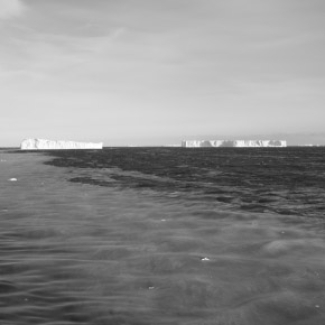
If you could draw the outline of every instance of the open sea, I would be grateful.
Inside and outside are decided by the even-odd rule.
[[[325,319],[325,147],[254,148],[167,148],[107,148],[101,150],[34,151],[0,150],[0,325],[250,325],[324,325]]]

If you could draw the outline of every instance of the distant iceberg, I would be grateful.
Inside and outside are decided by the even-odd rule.
[[[56,141],[56,140],[34,139],[26,139],[22,141],[20,148],[22,150],[49,150],[72,149],[102,149],[103,147],[103,143],[79,142],[62,140]]]
[[[284,140],[185,140],[183,141],[182,142],[182,147],[188,147],[192,148],[197,147],[253,147],[286,147],[287,145],[286,141]]]

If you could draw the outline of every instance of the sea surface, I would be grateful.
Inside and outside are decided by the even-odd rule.
[[[325,325],[325,148],[284,148],[106,148],[102,150],[35,151],[0,150],[0,325],[71,325],[75,324],[112,325]]]

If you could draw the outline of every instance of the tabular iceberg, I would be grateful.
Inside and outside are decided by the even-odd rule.
[[[197,147],[286,147],[287,145],[286,141],[284,140],[186,140],[182,141],[182,147],[192,147],[190,148]]]
[[[26,139],[22,141],[21,146],[21,150],[48,150],[71,149],[102,149],[103,147],[103,143],[80,142],[60,140],[58,141],[54,140],[36,139]]]

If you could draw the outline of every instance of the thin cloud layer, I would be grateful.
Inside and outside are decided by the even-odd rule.
[[[0,0],[0,19],[8,19],[19,16],[23,13],[24,9],[24,6],[21,1],[17,0]]]

